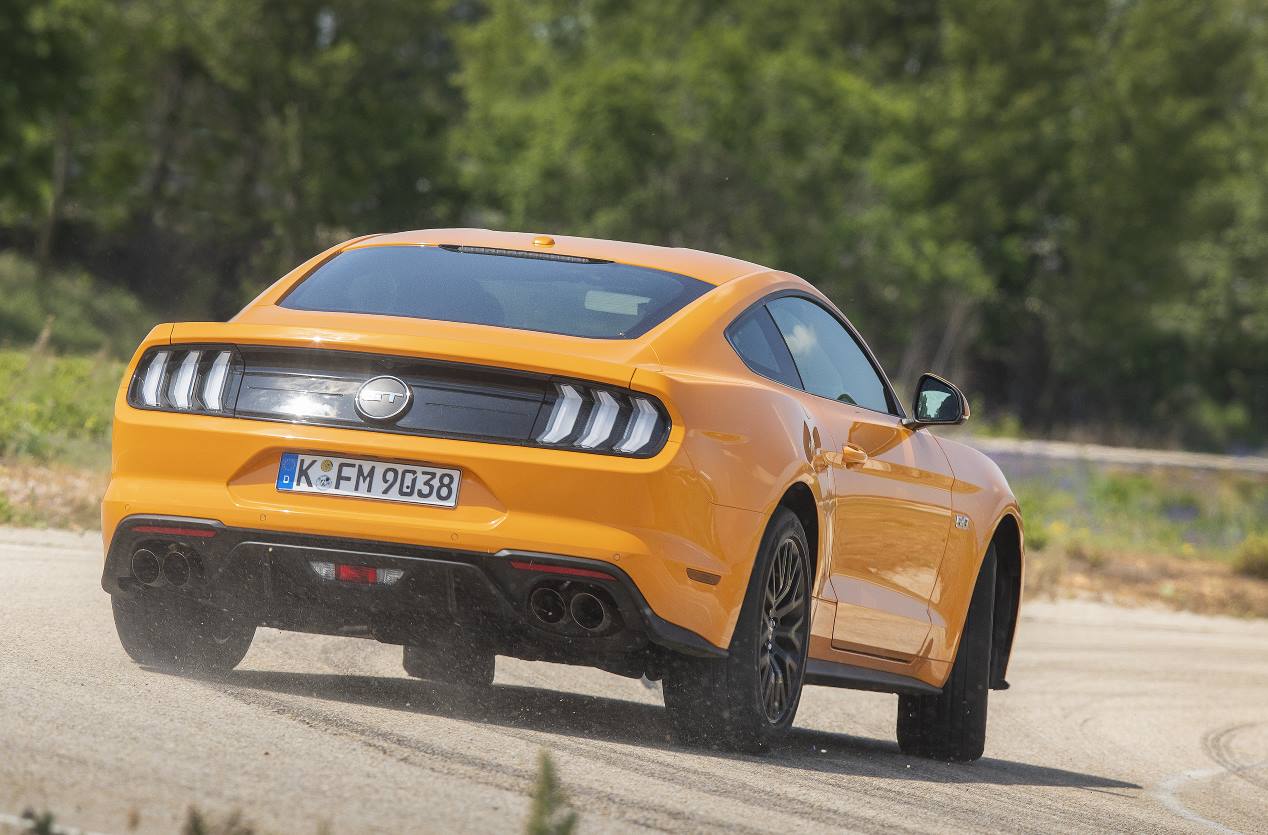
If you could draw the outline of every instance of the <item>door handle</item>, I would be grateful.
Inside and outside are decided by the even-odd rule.
[[[843,445],[840,455],[840,465],[846,467],[857,467],[867,462],[869,458],[868,453],[861,448],[848,443]]]

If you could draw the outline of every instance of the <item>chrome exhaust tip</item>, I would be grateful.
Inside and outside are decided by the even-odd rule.
[[[565,601],[558,591],[548,587],[542,586],[533,591],[529,599],[530,610],[536,619],[542,623],[553,626],[562,623],[568,611]]]
[[[152,552],[144,547],[135,551],[131,558],[131,572],[136,581],[145,585],[153,585],[159,580],[161,573],[159,558]]]
[[[164,556],[162,564],[162,574],[165,581],[175,587],[182,587],[188,582],[191,572],[189,560],[184,554],[178,551],[171,551]]]
[[[572,596],[569,605],[569,611],[574,621],[585,630],[592,632],[598,632],[607,628],[613,621],[607,605],[598,597],[587,592],[580,592]]]

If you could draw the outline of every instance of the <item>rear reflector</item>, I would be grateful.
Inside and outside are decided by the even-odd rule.
[[[686,570],[687,576],[691,579],[709,585],[717,585],[721,579],[721,575],[703,571],[688,567]]]
[[[215,537],[216,533],[215,529],[197,528],[191,528],[171,526],[142,525],[131,528],[133,533],[140,533],[201,538]]]
[[[613,580],[612,575],[602,571],[558,565],[512,560],[511,565],[514,569],[574,576],[606,580]]]

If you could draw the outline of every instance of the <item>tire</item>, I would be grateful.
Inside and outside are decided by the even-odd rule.
[[[983,562],[974,589],[961,641],[953,667],[940,695],[919,696],[899,695],[897,735],[900,749],[907,754],[945,761],[968,762],[980,758],[983,754],[986,735],[996,576],[996,555],[992,544]]]
[[[762,752],[787,733],[793,722],[800,699],[809,640],[811,560],[804,527],[793,513],[782,507],[776,511],[764,535],[727,657],[718,660],[678,656],[664,670],[663,693],[668,716],[676,739],[682,743],[753,752]]]
[[[255,624],[243,622],[231,615],[191,600],[140,593],[132,597],[112,595],[112,607],[117,634],[124,649],[135,662],[143,666],[181,672],[216,673],[230,671],[239,664],[249,650],[256,628]]]
[[[482,644],[471,642],[453,642],[446,640],[436,640],[425,644],[405,645],[403,649],[403,666],[407,675],[435,683],[469,689],[489,688],[494,681],[496,656],[492,649]]]

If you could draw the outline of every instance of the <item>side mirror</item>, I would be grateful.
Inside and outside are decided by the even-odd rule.
[[[963,423],[970,415],[969,404],[962,392],[954,385],[942,378],[930,373],[925,373],[919,379],[913,401],[912,416],[903,421],[906,427],[916,429],[931,425],[957,425]]]

